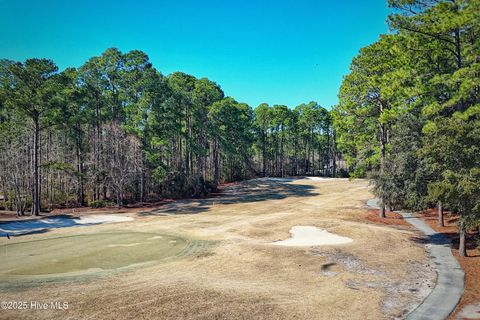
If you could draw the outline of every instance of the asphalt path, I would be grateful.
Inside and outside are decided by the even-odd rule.
[[[398,211],[403,217],[403,218],[426,236],[426,249],[436,268],[437,272],[437,279],[435,287],[427,297],[417,308],[407,315],[407,320],[417,320],[446,319],[453,311],[461,299],[464,289],[464,273],[458,262],[452,254],[451,249],[451,240],[442,234],[435,231],[421,219],[413,216],[411,213]],[[378,209],[378,199],[367,200],[367,206]],[[410,271],[415,273],[415,270]]]

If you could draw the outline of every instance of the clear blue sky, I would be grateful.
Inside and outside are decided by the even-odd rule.
[[[291,107],[313,100],[326,107],[336,104],[338,90],[343,75],[347,73],[350,62],[360,48],[375,41],[380,33],[385,33],[388,29],[385,22],[388,12],[385,0],[329,0],[159,0],[155,1],[89,0],[48,0],[40,1],[0,0],[0,58],[22,60],[32,57],[44,57],[53,59],[62,69],[68,66],[78,67],[91,56],[98,55],[108,47],[116,47],[125,52],[136,48],[147,53],[155,67],[164,74],[181,71],[200,77],[206,77],[219,83],[227,95],[254,107],[263,101],[272,104],[285,104]]]

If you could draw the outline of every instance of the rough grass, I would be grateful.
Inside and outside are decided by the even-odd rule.
[[[0,300],[68,301],[68,310],[43,310],[7,311],[0,313],[0,318],[45,319],[84,319],[88,318],[119,319],[377,319],[401,316],[416,306],[428,292],[422,291],[422,278],[436,275],[425,267],[428,263],[423,247],[411,241],[413,231],[363,222],[357,218],[365,214],[364,202],[371,197],[366,181],[326,180],[318,181],[303,179],[291,181],[257,180],[225,186],[224,193],[212,199],[185,200],[138,212],[135,221],[81,228],[83,233],[95,234],[113,232],[143,232],[169,235],[214,242],[214,247],[193,249],[178,259],[167,260],[119,274],[115,273],[90,281],[44,283],[18,290],[0,289]],[[270,245],[272,241],[290,238],[289,229],[296,225],[311,225],[354,240],[351,244],[310,248],[282,247]],[[25,236],[24,241],[71,235],[79,230],[64,228],[41,234]]]

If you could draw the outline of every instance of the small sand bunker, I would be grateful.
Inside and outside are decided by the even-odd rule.
[[[309,176],[304,177],[309,180],[323,182],[341,181],[346,181],[349,179],[347,178],[335,178],[325,177]]]
[[[46,218],[21,221],[9,221],[0,223],[0,236],[6,236],[6,234],[13,235],[18,235],[42,232],[49,229],[83,226],[88,226],[106,223],[110,223],[131,221],[135,219],[125,215],[104,214],[106,215],[86,215],[78,217],[58,216],[54,216]]]
[[[351,243],[353,240],[347,237],[343,237],[329,232],[323,229],[318,228],[313,226],[295,226],[291,228],[290,232],[292,236],[288,239],[272,243],[273,245],[288,246],[310,246],[333,245]]]
[[[331,180],[331,178],[320,177],[308,176],[304,178],[306,178],[306,179],[314,181],[320,181],[325,182]]]
[[[76,218],[76,223],[81,224],[93,224],[101,223],[122,222],[131,221],[135,220],[131,217],[123,215],[114,215],[110,214],[112,215],[96,215],[80,216],[77,220]]]

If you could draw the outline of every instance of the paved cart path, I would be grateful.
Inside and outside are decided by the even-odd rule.
[[[451,249],[451,241],[444,235],[435,231],[422,220],[413,216],[410,212],[398,212],[412,225],[417,229],[426,235],[428,242],[426,246],[429,254],[436,267],[438,275],[436,285],[426,299],[413,311],[406,318],[412,320],[446,319],[453,311],[461,299],[464,289],[464,273],[458,262],[452,254]],[[378,199],[367,200],[367,206],[379,209]]]

